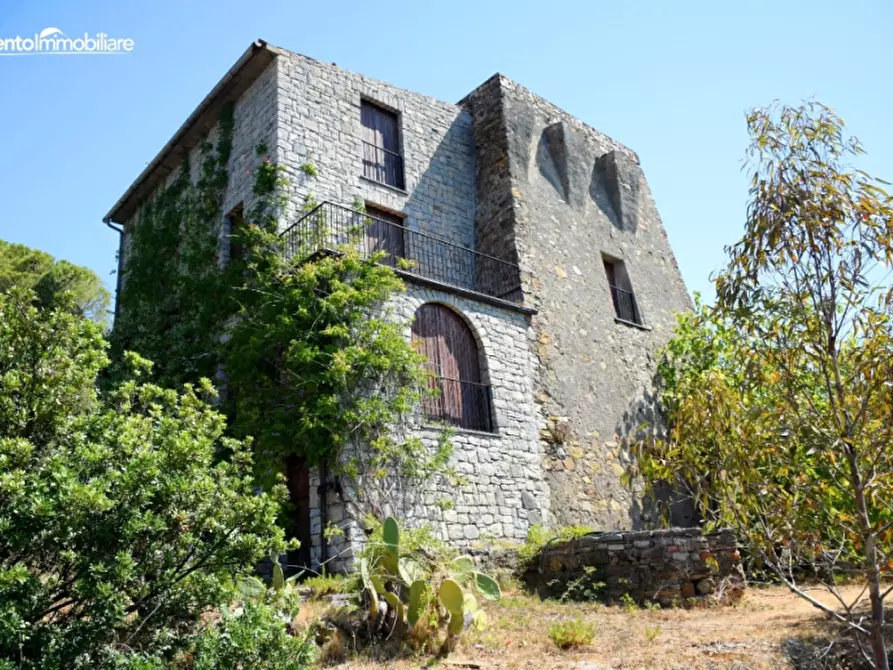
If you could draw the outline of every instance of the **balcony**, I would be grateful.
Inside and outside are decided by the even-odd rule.
[[[329,202],[324,202],[315,207],[282,233],[286,258],[302,260],[320,252],[334,253],[345,246],[356,248],[365,259],[381,252],[385,254],[379,262],[394,267],[399,274],[412,279],[519,305],[522,301],[519,269],[517,265],[371,215]]]

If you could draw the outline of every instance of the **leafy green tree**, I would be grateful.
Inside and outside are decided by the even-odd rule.
[[[92,319],[102,322],[106,321],[111,297],[98,276],[87,268],[75,265],[63,260],[57,261],[49,254],[20,244],[13,244],[0,240],[0,293],[15,287],[34,290],[41,305],[52,308],[62,305]],[[64,299],[62,294],[69,294]]]
[[[96,392],[96,376],[108,362],[98,326],[66,311],[37,308],[31,293],[14,290],[0,296],[0,659],[35,668],[94,667],[115,650],[135,650],[147,655],[170,654],[197,633],[202,611],[231,599],[234,580],[268,556],[280,553],[286,546],[275,522],[285,490],[280,486],[261,496],[254,489],[250,444],[223,437],[225,420],[199,396],[213,392],[208,381],[176,391],[141,382],[149,363],[130,355],[135,375],[102,399]]]
[[[410,412],[419,399],[425,378],[420,356],[406,340],[404,323],[378,315],[387,297],[402,289],[402,282],[389,267],[362,260],[356,251],[346,250],[343,255],[323,257],[293,268],[275,253],[261,252],[266,267],[255,274],[257,280],[244,290],[245,298],[227,346],[227,378],[234,392],[235,430],[255,436],[259,451],[274,454],[279,458],[292,454],[305,458],[311,465],[334,464],[347,446],[354,443],[373,444],[388,452],[386,429],[399,417]],[[267,243],[258,241],[259,248],[267,248]]]
[[[755,110],[747,118],[752,141],[747,157],[753,172],[744,237],[729,250],[729,265],[716,281],[718,295],[715,316],[702,312],[682,323],[681,338],[669,347],[677,369],[670,375],[675,388],[668,404],[674,428],[667,440],[643,447],[640,461],[647,476],[669,478],[680,471],[705,515],[716,523],[733,525],[755,555],[794,591],[847,627],[873,666],[887,668],[884,601],[890,590],[881,583],[893,567],[893,291],[886,279],[893,264],[893,201],[880,182],[849,164],[863,150],[857,140],[846,135],[842,120],[826,107],[812,101],[800,107],[777,107]],[[798,584],[802,566],[812,565],[836,599],[836,607],[820,602]],[[841,573],[858,574],[866,587],[856,600],[846,600],[836,586]]]

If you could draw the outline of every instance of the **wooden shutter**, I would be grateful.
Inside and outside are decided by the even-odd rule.
[[[430,303],[419,307],[412,329],[413,341],[427,359],[426,367],[434,374],[430,384],[440,390],[440,396],[426,400],[423,409],[432,417],[463,428],[482,430],[490,430],[488,389],[481,384],[479,354],[477,344],[471,331],[460,316],[446,306]]]
[[[404,219],[393,213],[367,205],[366,212],[372,219],[366,224],[365,235],[365,247],[366,253],[371,254],[378,251],[386,251],[389,255],[380,262],[395,267],[396,259],[405,257],[403,227]]]
[[[396,114],[363,100],[361,104],[361,121],[363,128],[363,150],[364,176],[403,189],[402,162],[399,149],[399,132],[398,119]]]
[[[361,108],[361,118],[364,134],[363,139],[373,145],[394,153],[399,153],[399,144],[397,115],[373,104],[363,101]]]

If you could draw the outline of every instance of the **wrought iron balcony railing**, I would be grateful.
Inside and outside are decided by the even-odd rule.
[[[356,248],[365,259],[381,251],[385,254],[381,262],[396,267],[401,274],[428,280],[519,304],[522,299],[519,270],[517,265],[371,215],[329,202],[318,205],[282,233],[286,258],[301,260],[322,251],[336,252],[345,245]]]
[[[614,285],[610,285],[610,289],[616,315],[618,319],[640,325],[644,325],[637,305],[634,294],[630,291],[626,290]]]
[[[491,414],[491,387],[485,384],[442,377],[429,377],[429,388],[435,390],[434,395],[423,397],[421,405],[422,412],[429,420],[442,422],[455,427],[486,432],[494,432]]]

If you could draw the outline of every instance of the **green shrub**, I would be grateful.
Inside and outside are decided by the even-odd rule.
[[[644,629],[644,634],[646,639],[649,643],[653,643],[657,638],[660,635],[661,629],[660,625],[656,625],[654,626],[646,626]]]
[[[639,605],[630,593],[625,593],[621,595],[619,603],[620,605],[626,612],[631,613],[637,612],[639,609]]]
[[[568,581],[565,587],[564,592],[559,599],[561,601],[593,601],[598,600],[606,583],[596,578],[597,570],[594,566],[583,566],[583,575],[575,579]],[[551,585],[558,580],[553,580],[550,584]]]
[[[284,490],[280,485],[273,495],[255,493],[249,445],[223,437],[224,419],[199,396],[211,394],[210,382],[177,391],[139,382],[139,373],[102,399],[96,391],[96,378],[107,362],[97,326],[65,312],[37,309],[30,293],[0,294],[0,658],[24,668],[99,667],[152,667],[156,655],[170,657],[197,632],[201,612],[230,600],[235,576],[252,569],[264,557],[284,550],[283,532],[275,524]],[[144,371],[148,363],[131,356],[131,362]]]
[[[582,647],[591,644],[595,635],[595,626],[579,618],[574,620],[552,624],[549,629],[549,637],[558,648],[564,650]]]
[[[222,670],[232,668],[255,668],[267,670],[302,670],[310,666],[315,657],[315,646],[305,634],[293,636],[287,630],[288,617],[282,615],[281,611],[271,605],[262,603],[249,603],[234,612],[224,611],[218,625],[209,627],[199,638],[194,651],[192,667],[196,670]]]
[[[346,593],[355,588],[356,586],[354,579],[340,575],[319,575],[307,579],[300,585],[310,590],[312,598],[316,599],[333,594]]]

